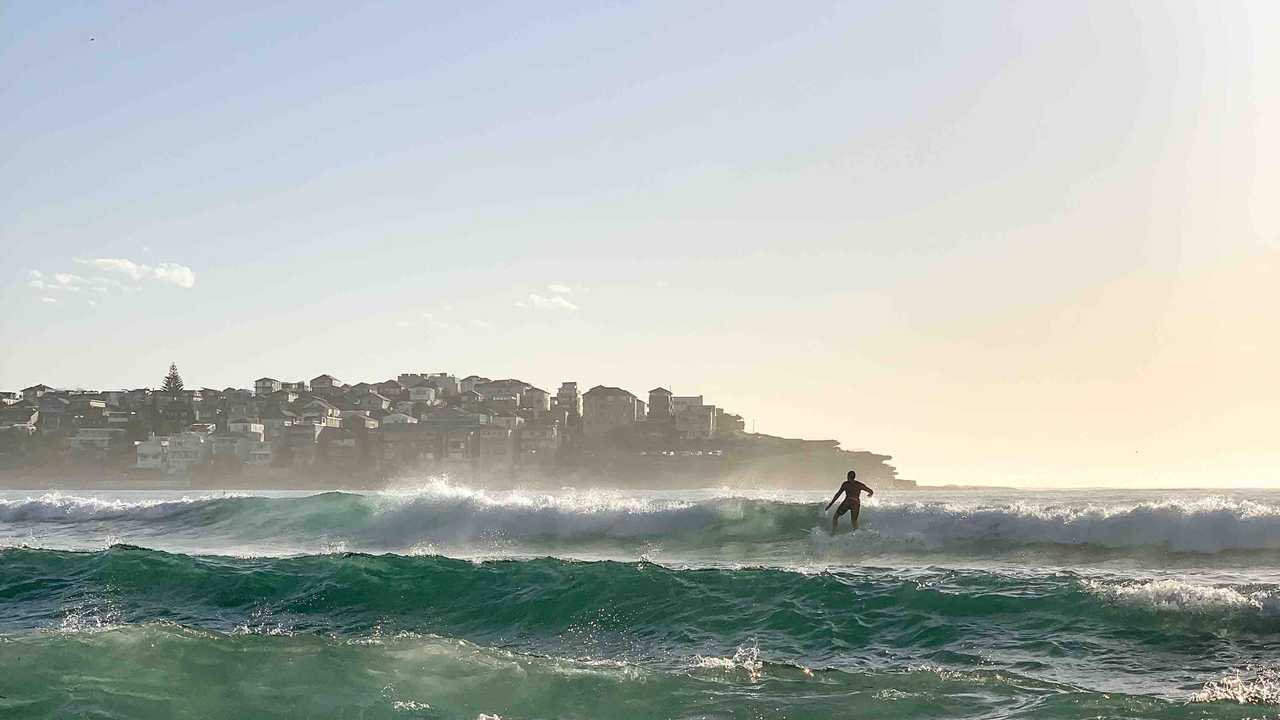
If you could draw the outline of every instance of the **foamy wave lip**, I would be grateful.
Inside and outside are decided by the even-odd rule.
[[[643,498],[615,489],[567,489],[559,493],[537,492],[517,489],[513,490],[493,491],[454,484],[446,478],[434,478],[422,484],[379,491],[375,497],[400,501],[464,502],[480,508],[520,511],[538,511],[549,510],[584,515],[621,513],[638,514],[657,513],[694,507],[693,503],[683,501]]]
[[[1093,580],[1086,580],[1082,583],[1086,590],[1111,602],[1125,606],[1164,611],[1210,614],[1229,612],[1241,612],[1254,613],[1266,617],[1280,617],[1280,598],[1272,591],[1261,590],[1247,593],[1233,588],[1199,585],[1171,579],[1117,584],[1109,584]]]
[[[759,680],[763,675],[764,664],[760,657],[759,646],[748,646],[744,645],[737,648],[734,655],[729,658],[696,655],[692,663],[695,668],[733,671],[739,669],[746,671],[748,678],[753,682]]]
[[[520,490],[491,491],[453,484],[441,478],[418,486],[377,493],[370,497],[377,513],[367,533],[373,539],[390,543],[406,538],[442,540],[483,541],[499,545],[512,538],[537,536],[567,538],[590,536],[603,537],[637,537],[700,532],[721,516],[722,508],[715,504],[641,497],[610,489],[579,490],[551,493]]]
[[[997,552],[1026,545],[1058,545],[1118,548],[1160,548],[1180,552],[1214,553],[1229,550],[1280,550],[1280,507],[1219,497],[1122,505],[988,504],[897,502],[872,497],[863,503],[862,532],[831,538],[824,531],[831,525],[820,504],[746,497],[727,490],[711,490],[708,497],[665,498],[613,489],[566,489],[555,492],[472,488],[437,476],[407,487],[372,494],[328,493],[304,497],[268,498],[223,495],[133,502],[52,493],[20,501],[0,500],[0,522],[57,523],[108,521],[163,525],[161,529],[191,533],[195,523],[217,523],[206,536],[256,545],[265,538],[289,541],[289,547],[311,549],[326,542],[346,541],[352,549],[403,549],[422,545],[451,553],[466,549],[504,549],[526,537],[582,541],[649,538],[654,546],[678,552],[683,542],[714,546],[744,538],[757,542],[791,542],[808,536],[816,554],[959,551]],[[140,537],[132,527],[109,529],[126,537]]]
[[[984,542],[988,543],[1090,545],[1115,548],[1157,546],[1180,552],[1216,553],[1226,550],[1280,550],[1280,507],[1218,497],[1209,497],[1193,501],[1174,500],[1118,506],[1071,506],[1022,503],[991,507],[916,503],[880,505],[870,512],[864,511],[864,526],[881,532],[886,536],[936,547],[955,542]]]
[[[1242,704],[1262,704],[1273,705],[1280,704],[1280,669],[1274,666],[1248,667],[1242,669],[1233,669],[1223,676],[1208,682],[1189,699],[1193,702],[1234,702]]]
[[[73,522],[91,520],[130,519],[157,519],[188,511],[195,505],[213,502],[235,496],[207,496],[130,502],[126,501],[70,495],[52,491],[36,498],[27,498],[23,500],[0,500],[0,520],[11,522]]]

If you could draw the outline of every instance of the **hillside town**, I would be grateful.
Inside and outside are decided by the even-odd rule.
[[[619,480],[712,479],[744,470],[744,461],[796,456],[860,463],[882,480],[901,483],[885,455],[841,452],[836,441],[792,440],[747,432],[743,418],[697,395],[677,395],[664,386],[651,389],[646,400],[622,388],[598,384],[581,393],[577,382],[562,382],[554,393],[524,381],[437,372],[408,372],[383,381],[346,383],[327,373],[300,382],[259,377],[250,388],[188,388],[173,365],[159,389],[67,390],[40,384],[0,394],[0,471],[52,469],[67,472],[88,469],[140,479],[254,478],[289,472],[323,478],[342,477],[373,481],[416,470],[502,477],[563,477],[572,471]]]

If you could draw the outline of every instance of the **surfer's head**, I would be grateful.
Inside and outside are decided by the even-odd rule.
[[[856,473],[854,470],[850,470],[847,474],[847,480],[851,481],[855,479],[856,477]]]

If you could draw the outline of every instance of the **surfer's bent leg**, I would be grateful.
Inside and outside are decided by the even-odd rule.
[[[850,517],[853,530],[857,530],[859,526],[860,503],[853,503],[850,508]]]
[[[853,511],[852,520],[854,529],[856,529],[857,507],[859,506],[855,503],[843,502],[838,507],[833,517],[832,524],[832,534],[836,533],[838,529],[838,521],[841,516],[848,512]]]

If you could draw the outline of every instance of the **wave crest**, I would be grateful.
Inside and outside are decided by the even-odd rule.
[[[564,543],[611,541],[662,544],[663,549],[714,548],[745,541],[755,545],[793,543],[799,552],[854,552],[862,555],[899,552],[1001,553],[1011,548],[1050,545],[1114,550],[1152,548],[1185,553],[1280,550],[1280,507],[1219,497],[1122,505],[1030,503],[984,504],[895,501],[873,498],[864,503],[861,532],[830,539],[821,532],[830,526],[821,504],[723,494],[696,499],[666,498],[613,490],[573,490],[560,492],[490,491],[437,481],[421,487],[367,495],[336,492],[299,497],[220,496],[134,502],[54,494],[18,501],[0,501],[0,517],[13,537],[40,532],[40,526],[95,523],[95,529],[127,539],[133,532],[152,539],[182,532],[215,542],[270,540],[295,548],[340,542],[353,549],[401,551],[415,546],[449,548],[478,543],[491,546],[530,540]]]
[[[1210,681],[1191,697],[1192,702],[1219,702],[1223,701],[1250,704],[1280,705],[1280,669],[1274,666],[1232,669],[1221,677]]]
[[[1192,501],[1173,500],[1127,505],[1052,505],[1025,503],[981,507],[918,503],[883,505],[864,512],[864,525],[896,538],[915,541],[933,548],[948,542],[987,542],[1007,544],[1054,544],[1119,548],[1160,546],[1176,552],[1216,553],[1231,550],[1280,550],[1280,508],[1253,502],[1210,497]]]
[[[1251,590],[1244,588],[1199,585],[1172,579],[1114,584],[1089,579],[1082,581],[1083,587],[1088,591],[1114,604],[1146,610],[1203,614],[1246,613],[1268,618],[1280,617],[1280,599],[1272,589]]]

